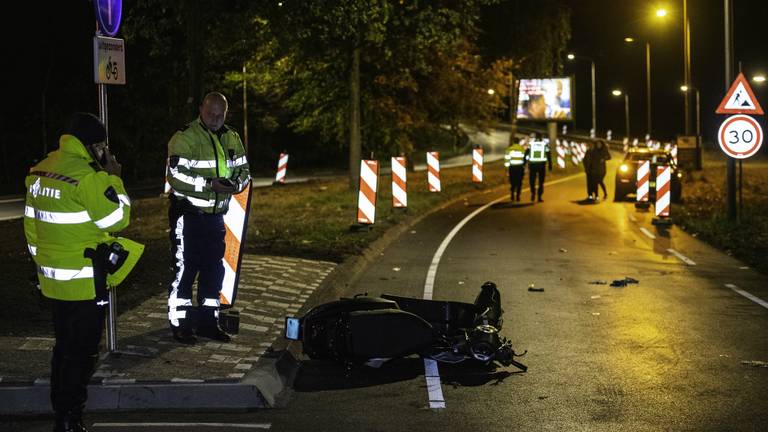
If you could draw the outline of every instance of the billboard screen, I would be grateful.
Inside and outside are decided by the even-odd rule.
[[[561,78],[527,79],[519,80],[518,104],[516,115],[518,119],[540,121],[573,121],[572,100],[572,78],[568,77]]]

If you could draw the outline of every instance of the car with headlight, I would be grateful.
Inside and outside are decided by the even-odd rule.
[[[677,164],[669,151],[659,149],[633,148],[626,153],[624,159],[616,170],[614,201],[620,201],[624,200],[631,195],[636,197],[637,185],[637,171],[640,161],[650,161],[649,199],[651,202],[655,201],[656,171],[658,166],[669,166],[671,170],[671,201],[677,203],[682,201],[682,180],[684,173]]]

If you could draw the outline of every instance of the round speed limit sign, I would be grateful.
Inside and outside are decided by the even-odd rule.
[[[728,156],[738,159],[746,159],[753,155],[760,149],[763,138],[763,132],[761,127],[755,119],[747,115],[738,114],[728,117],[721,125],[718,132],[718,141],[721,148]]]

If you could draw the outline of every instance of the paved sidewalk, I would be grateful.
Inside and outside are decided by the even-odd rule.
[[[195,346],[182,345],[172,339],[168,325],[166,307],[167,296],[162,292],[119,317],[117,323],[118,349],[119,355],[104,353],[89,388],[89,409],[183,408],[214,407],[243,409],[274,405],[276,395],[282,388],[282,373],[277,373],[282,357],[271,350],[274,344],[282,345],[282,334],[285,316],[297,314],[309,297],[335,267],[334,263],[294,258],[250,255],[244,255],[237,297],[233,309],[240,314],[239,334],[233,336],[231,343],[224,344],[201,338]],[[0,414],[51,412],[48,394],[51,349],[54,342],[52,338],[30,337],[1,337],[0,342]]]

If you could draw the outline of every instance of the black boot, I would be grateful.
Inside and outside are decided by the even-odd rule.
[[[197,342],[197,338],[192,331],[188,326],[181,326],[179,327],[171,326],[172,331],[174,339],[182,344],[193,345]]]
[[[82,421],[82,415],[78,412],[70,412],[66,413],[57,413],[53,432],[89,432]]]

